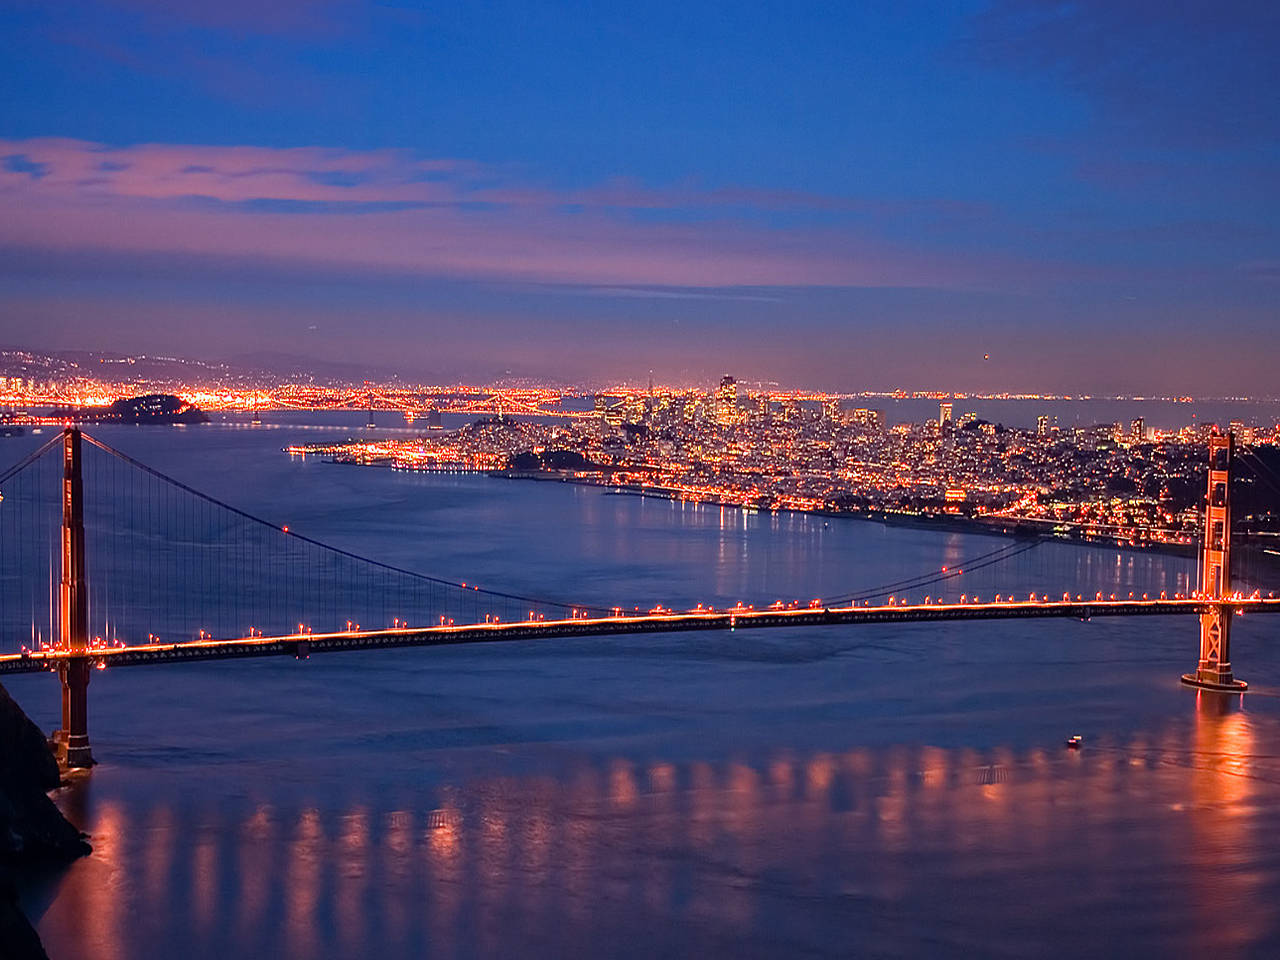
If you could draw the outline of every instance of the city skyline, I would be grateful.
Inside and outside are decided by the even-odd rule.
[[[1141,3],[1083,3],[1051,8],[1024,0],[944,4],[872,4],[835,12],[813,5],[655,6],[644,17],[506,3],[455,8],[297,0],[270,6],[94,0],[52,6],[16,0],[0,12],[6,98],[0,109],[0,341],[23,347],[147,350],[220,356],[261,351],[396,367],[423,380],[487,380],[502,376],[706,380],[724,371],[836,390],[933,385],[950,389],[1231,395],[1270,393],[1280,349],[1274,340],[1278,205],[1270,171],[1278,149],[1274,50],[1280,28],[1269,5],[1243,2],[1149,13]]]
[[[330,960],[442,957],[822,957],[1275,955],[1280,952],[1280,753],[1280,663],[1271,653],[1280,611],[1280,5],[1262,0],[713,0],[622,5],[566,0],[0,0],[0,854],[0,957]]]
[[[43,351],[0,347],[0,402],[12,411],[22,408],[93,406],[147,394],[170,394],[213,409],[237,410],[299,407],[338,409],[366,408],[407,409],[431,396],[505,396],[543,399],[639,396],[707,391],[732,381],[743,395],[771,399],[925,401],[967,401],[1164,404],[1172,409],[1187,404],[1247,404],[1258,408],[1250,422],[1269,425],[1274,416],[1268,408],[1280,402],[1280,396],[1235,394],[1222,396],[1131,392],[1100,393],[1041,390],[962,390],[947,385],[907,383],[877,389],[866,385],[834,390],[805,381],[789,382],[722,375],[664,379],[637,376],[568,378],[555,376],[500,376],[488,378],[416,378],[392,368],[269,354],[217,358],[108,351]]]

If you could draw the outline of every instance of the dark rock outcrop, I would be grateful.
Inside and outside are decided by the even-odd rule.
[[[59,769],[44,735],[0,685],[0,956],[17,960],[46,957],[35,932],[17,906],[16,883],[25,872],[65,864],[90,851],[80,832],[63,817],[46,793],[61,784]]]
[[[13,960],[48,960],[38,935],[21,910],[17,902],[16,893],[11,886],[0,890],[0,954]]]
[[[200,424],[209,422],[209,418],[202,410],[174,395],[162,394],[151,394],[143,396],[118,400],[105,408],[82,411],[79,417],[84,421],[102,423],[154,424]]]

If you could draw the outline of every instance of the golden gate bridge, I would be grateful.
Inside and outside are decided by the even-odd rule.
[[[92,765],[88,726],[88,686],[94,669],[280,655],[304,659],[313,653],[626,634],[976,620],[1183,615],[1200,619],[1200,648],[1196,668],[1181,679],[1196,687],[1231,692],[1247,689],[1234,675],[1230,657],[1231,621],[1236,614],[1280,611],[1280,599],[1232,576],[1230,486],[1234,442],[1228,434],[1210,437],[1208,485],[1198,587],[1184,591],[1027,591],[1016,595],[973,586],[1035,552],[1043,539],[1019,539],[913,576],[821,598],[726,606],[607,605],[537,597],[441,578],[360,555],[255,516],[149,466],[70,425],[0,476],[0,642],[19,640],[19,650],[0,654],[0,673],[57,672],[62,684],[62,726],[55,736],[61,759],[70,768]]]

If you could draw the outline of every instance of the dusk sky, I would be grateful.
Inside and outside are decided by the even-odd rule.
[[[330,0],[0,0],[0,346],[99,349],[219,358],[262,353],[359,362],[443,381],[504,375],[701,383],[722,373],[826,389],[932,388],[1280,395],[1280,5],[1273,1],[877,2],[362,2]]]

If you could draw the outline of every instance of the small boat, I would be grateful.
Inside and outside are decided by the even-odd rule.
[[[1082,736],[1078,735],[1072,735],[1066,741],[1066,746],[1070,749],[1078,749],[1082,746],[1083,740]]]

